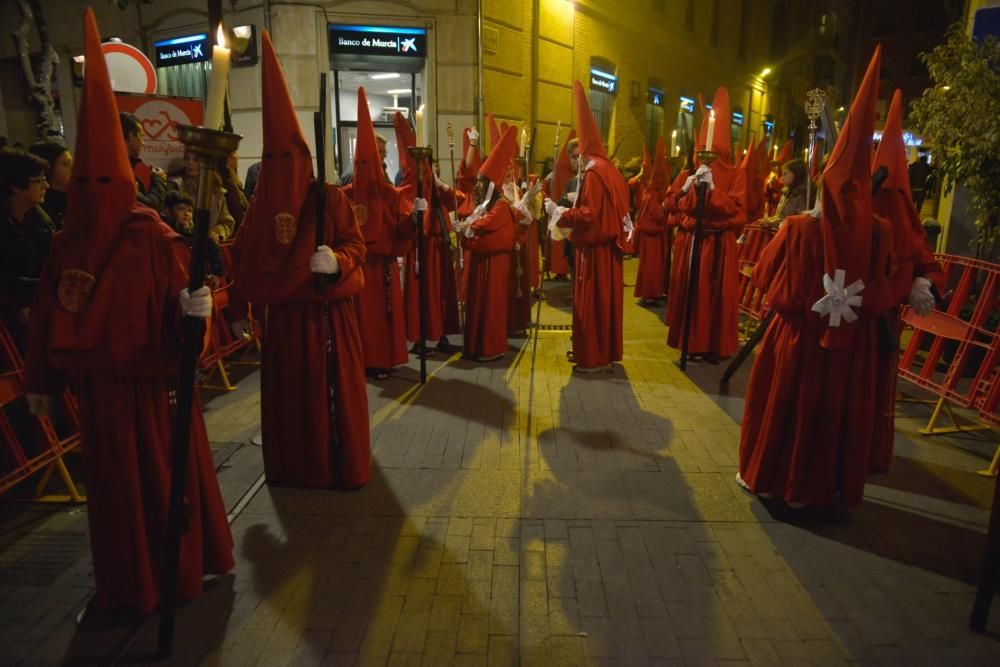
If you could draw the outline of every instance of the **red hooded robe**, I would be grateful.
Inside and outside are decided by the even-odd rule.
[[[741,435],[738,472],[754,493],[768,493],[789,502],[825,506],[837,503],[852,507],[861,501],[874,441],[878,407],[870,391],[876,385],[879,362],[877,319],[892,307],[887,280],[892,239],[886,221],[873,219],[870,178],[872,137],[878,94],[879,52],[877,48],[824,174],[820,220],[807,215],[792,216],[765,249],[752,277],[756,286],[766,291],[769,304],[776,314],[763,339],[750,376]],[[834,327],[835,318],[816,311],[827,292],[823,278],[838,280],[841,270],[844,287],[863,280],[860,306],[848,306],[855,315],[844,315]]]
[[[325,241],[338,258],[340,273],[324,277],[325,286],[319,294],[315,291],[316,277],[308,265],[315,250],[318,183],[314,180],[311,153],[300,128],[271,39],[265,30],[262,44],[263,154],[256,192],[233,246],[234,284],[241,297],[259,306],[263,316],[261,382],[263,454],[267,481],[319,488],[358,488],[370,478],[370,440],[363,350],[353,298],[362,291],[366,244],[348,198],[336,186],[325,184]]]
[[[733,164],[730,133],[729,97],[726,88],[720,87],[716,92],[712,108],[716,118],[712,149],[719,154],[711,166],[714,188],[706,192],[699,273],[696,278],[695,301],[691,316],[688,352],[692,355],[707,355],[723,358],[733,355],[738,347],[738,278],[736,240],[746,221],[744,201],[745,187],[745,173]],[[686,194],[679,190],[671,194],[681,215],[678,223],[687,234],[678,234],[681,254],[675,252],[676,280],[671,280],[669,301],[673,307],[667,311],[668,345],[677,349],[681,346],[687,300],[692,234],[695,228],[698,202],[697,190],[693,185]],[[700,146],[706,145],[708,121],[702,123]]]
[[[64,232],[56,233],[31,313],[28,364],[28,390],[33,393],[60,394],[68,379],[78,396],[81,434],[84,444],[89,534],[97,592],[94,603],[99,608],[125,608],[145,615],[157,609],[170,490],[172,396],[178,377],[181,352],[181,316],[177,294],[187,285],[188,250],[184,240],[160,220],[156,212],[136,203],[135,188],[94,14],[88,7],[84,19],[86,72],[78,121],[77,143]],[[191,417],[190,449],[185,497],[188,525],[181,542],[177,598],[184,601],[202,592],[204,575],[224,573],[233,567],[232,540],[220,492],[200,406],[196,400]]]
[[[623,358],[623,290],[622,251],[625,235],[623,222],[629,211],[629,195],[627,183],[608,158],[580,81],[574,81],[575,108],[581,158],[586,164],[574,207],[564,210],[556,225],[572,229],[571,239],[575,249],[575,263],[572,342],[575,362],[582,369],[600,368]]]
[[[636,221],[635,232],[638,237],[636,244],[639,259],[634,296],[643,299],[658,299],[666,295],[669,282],[668,268],[669,264],[670,238],[667,222],[667,214],[662,205],[670,180],[670,167],[666,160],[664,141],[661,136],[657,142],[654,161],[647,186],[643,190],[642,198],[637,207],[638,211]]]

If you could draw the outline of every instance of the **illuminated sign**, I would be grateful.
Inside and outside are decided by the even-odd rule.
[[[182,36],[154,43],[155,55],[155,63],[157,67],[168,67],[210,60],[211,48],[207,34],[202,34]]]
[[[648,103],[657,106],[663,106],[663,100],[665,96],[664,92],[660,90],[653,88],[648,88]]]
[[[766,134],[769,135],[773,133],[774,127],[774,122],[766,120],[762,123]]]
[[[742,113],[736,112],[732,112],[731,116],[732,120],[732,124],[738,125],[739,126],[743,126],[744,122],[744,117]]]
[[[694,113],[694,106],[695,102],[694,99],[682,96],[680,98],[680,110],[689,113]]]
[[[427,54],[427,35],[425,29],[385,26],[337,25],[331,23],[330,28],[331,51],[335,54],[377,55],[386,56],[424,58]]]
[[[903,138],[904,144],[908,147],[917,147],[922,146],[923,142],[922,138],[916,136],[909,132],[903,131]],[[875,131],[873,137],[874,141],[880,142],[882,138],[882,132]]]
[[[594,90],[598,90],[612,94],[617,93],[617,77],[613,75],[591,67],[590,74],[590,88]]]

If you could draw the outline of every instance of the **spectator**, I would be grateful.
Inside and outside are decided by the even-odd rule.
[[[135,114],[120,111],[119,116],[129,158],[135,177],[137,189],[137,201],[158,211],[162,208],[163,200],[166,190],[166,176],[162,169],[147,164],[139,158],[144,145],[144,129]]]
[[[244,189],[246,198],[249,200],[253,197],[260,168],[262,162],[258,161],[250,166],[248,169]]]
[[[929,189],[929,183],[932,176],[933,168],[930,166],[927,153],[921,153],[916,161],[909,164],[908,169],[909,177],[914,205],[919,213]]]
[[[28,152],[45,160],[49,166],[47,177],[49,185],[42,207],[49,216],[55,231],[63,229],[67,203],[67,191],[70,181],[73,161],[71,153],[62,143],[53,141],[33,143]]]
[[[208,179],[210,188],[209,204],[210,218],[209,229],[212,238],[221,241],[227,240],[233,236],[235,223],[226,203],[226,191],[222,183],[222,179],[214,168]],[[190,196],[193,201],[197,201],[200,166],[197,156],[190,152],[185,152],[183,160],[184,170],[181,174],[170,179],[168,185],[170,190],[184,193]]]
[[[193,242],[193,216],[195,208],[195,202],[189,195],[181,192],[173,191],[167,193],[164,204],[163,220],[175,231],[183,237],[190,247]],[[214,290],[218,288],[226,273],[220,249],[215,240],[210,235],[208,239],[209,243],[206,249],[206,280]]]
[[[0,317],[19,344],[23,343],[23,333],[27,322],[28,308],[32,303],[49,249],[53,232],[52,222],[41,206],[48,188],[46,174],[50,166],[43,159],[23,151],[4,149],[0,154]]]
[[[387,171],[387,165],[386,161],[388,154],[387,141],[383,136],[376,134],[376,143],[382,166],[382,171],[386,181],[392,184],[393,180],[389,178]],[[353,181],[353,171],[349,171],[342,176],[339,182],[339,187],[345,187]]]
[[[225,198],[228,209],[234,220],[233,236],[237,232],[249,205],[248,199],[238,175],[238,154],[234,152],[218,165],[218,171],[221,176],[223,186],[225,190]]]

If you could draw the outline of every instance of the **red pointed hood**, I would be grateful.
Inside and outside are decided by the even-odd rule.
[[[397,141],[398,159],[403,174],[400,186],[406,188],[406,195],[411,199],[415,197],[416,180],[416,162],[410,154],[407,149],[416,146],[416,137],[414,129],[403,115],[397,111],[394,115],[393,122]]]
[[[642,176],[641,182],[644,187],[649,185],[652,175],[653,160],[646,145],[643,143]]]
[[[517,146],[515,139],[517,129],[513,126],[508,126],[502,135],[497,145],[491,150],[490,154],[479,170],[479,174],[484,176],[499,188],[503,185],[507,171],[516,156]]]
[[[879,85],[880,47],[877,46],[824,172],[822,186],[822,213],[820,223],[824,248],[824,273],[833,280],[837,271],[845,271],[843,286],[849,286],[859,279],[868,284],[872,236],[871,156]],[[821,343],[828,349],[840,349],[849,342],[855,324],[841,322],[839,327],[827,327]]]
[[[670,167],[666,157],[664,139],[662,136],[658,138],[655,150],[655,157],[653,163],[649,169],[649,181],[648,188],[651,192],[658,193],[661,201],[666,190],[670,183]]]
[[[497,146],[501,137],[501,131],[497,124],[495,119],[491,113],[487,113],[486,120],[490,146],[490,150]]]
[[[382,192],[388,188],[382,166],[382,160],[379,154],[375,130],[370,115],[367,96],[363,87],[358,87],[357,128],[352,181],[349,190],[354,209],[365,238],[369,242],[378,240],[381,236],[385,211],[385,203]]]
[[[793,140],[788,139],[779,151],[776,161],[781,165],[793,159],[794,144]]]
[[[557,202],[562,197],[567,183],[574,175],[568,147],[569,142],[576,138],[576,133],[575,129],[571,129],[563,146],[554,169],[551,198]]]
[[[78,127],[71,181],[67,192],[68,206],[65,222],[66,256],[64,265],[69,269],[81,271],[95,278],[107,262],[116,245],[119,230],[135,203],[136,187],[125,144],[107,65],[101,47],[100,34],[93,11],[87,7],[84,16],[85,74],[78,119]]]
[[[713,113],[715,120],[712,145],[709,149],[718,153],[720,157],[732,162],[731,129],[731,123],[730,106],[728,90],[724,87],[718,87],[709,114],[704,117],[697,145],[698,150],[705,150],[709,121]]]
[[[574,81],[574,95],[576,122],[579,140],[580,153],[587,158],[600,157],[608,158],[601,136],[590,108],[585,91],[579,81]]]
[[[263,151],[259,182],[266,182],[282,199],[281,208],[296,213],[301,209],[314,177],[313,162],[308,143],[300,126],[284,75],[268,32],[264,29],[261,58],[262,121]]]
[[[908,164],[902,124],[903,108],[903,95],[901,90],[897,89],[894,94],[888,111],[885,127],[872,166],[872,173],[882,164],[888,168],[888,176],[882,186],[883,189],[895,189],[904,192],[907,196],[911,196],[911,186],[908,174]]]

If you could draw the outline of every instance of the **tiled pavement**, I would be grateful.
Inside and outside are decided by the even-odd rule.
[[[542,329],[501,362],[477,366],[454,357],[432,361],[430,383],[421,389],[412,368],[381,384],[369,384],[375,464],[372,483],[354,494],[261,487],[248,503],[240,501],[260,472],[259,449],[245,444],[219,473],[233,520],[238,567],[180,613],[175,664],[238,665],[343,665],[892,664],[1000,664],[1000,605],[994,606],[990,638],[965,629],[987,521],[981,505],[993,483],[974,475],[993,444],[988,440],[934,446],[901,435],[893,474],[872,480],[864,506],[825,525],[783,523],[733,483],[739,428],[704,381],[705,392],[677,369],[657,314],[637,307],[626,298],[626,360],[610,374],[575,376],[565,358],[569,333]],[[82,556],[47,585],[19,585],[0,575],[0,662],[27,664],[137,662],[148,656],[155,642],[155,625],[83,632],[70,619],[89,592],[88,562]],[[256,375],[249,375],[235,393],[209,402],[207,416],[214,441],[244,443],[256,432]],[[565,285],[554,285],[538,316],[542,324],[565,324]],[[79,510],[37,520],[44,528],[80,526]],[[701,368],[690,375],[703,380],[722,370]]]

